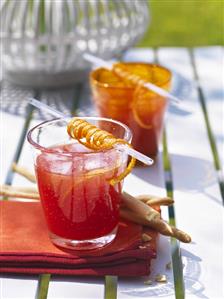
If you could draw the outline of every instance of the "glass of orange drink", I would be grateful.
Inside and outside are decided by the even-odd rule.
[[[134,84],[127,78],[118,76],[113,70],[108,70],[103,68],[99,68],[90,72],[90,83],[94,102],[96,106],[100,116],[114,119],[122,122],[125,124],[132,130],[133,136],[132,144],[135,149],[152,158],[156,158],[158,151],[164,121],[164,117],[167,106],[167,99],[164,97],[146,88],[140,84]],[[128,73],[136,75],[145,81],[150,82],[166,90],[169,90],[171,82],[171,72],[166,68],[156,64],[140,63],[119,63],[115,66],[122,68]]]

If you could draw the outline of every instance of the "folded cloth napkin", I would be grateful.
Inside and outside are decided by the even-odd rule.
[[[156,257],[156,239],[157,233],[151,229],[146,231],[153,239],[146,245],[142,244],[141,238],[143,231],[141,226],[128,222],[120,222],[117,235],[114,241],[110,244],[100,249],[83,252],[82,251],[66,252],[54,246],[49,239],[47,229],[41,207],[39,202],[32,202],[0,201],[0,272],[5,273],[17,273],[38,274],[45,273],[67,275],[92,275],[96,276],[107,275],[130,276],[147,275],[150,271],[150,263],[151,259]]]

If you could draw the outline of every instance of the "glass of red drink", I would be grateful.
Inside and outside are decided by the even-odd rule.
[[[90,83],[93,99],[100,116],[115,119],[124,123],[133,131],[133,138],[132,143],[135,149],[150,157],[155,159],[159,150],[160,139],[163,127],[164,117],[167,105],[167,99],[145,88],[132,83],[128,78],[121,78],[112,70],[108,70],[103,68],[99,68],[90,72]],[[171,72],[167,69],[157,64],[139,63],[121,63],[115,64],[128,73],[138,75],[138,77],[154,84],[166,90],[169,90],[171,82]]]
[[[58,119],[42,123],[30,130],[28,134],[28,140],[34,149],[35,155],[34,163],[38,186],[42,205],[49,231],[50,237],[53,243],[58,246],[76,250],[88,250],[93,249],[107,245],[115,238],[119,219],[119,211],[120,195],[122,188],[122,182],[118,183],[114,186],[110,185],[110,180],[118,176],[126,167],[128,158],[126,153],[114,149],[98,151],[94,151],[87,148],[82,145],[76,140],[71,138],[67,132],[67,119]],[[102,118],[86,117],[85,120],[98,127],[111,133],[116,137],[130,142],[132,135],[127,126],[117,121]]]

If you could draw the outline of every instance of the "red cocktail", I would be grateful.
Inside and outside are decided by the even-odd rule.
[[[110,180],[116,177],[125,169],[127,161],[127,154],[113,149],[98,152],[94,152],[86,148],[75,140],[71,140],[66,132],[66,123],[63,119],[44,123],[36,127],[29,132],[28,137],[29,141],[37,150],[35,161],[35,167],[40,196],[51,238],[54,243],[60,246],[77,249],[90,249],[106,245],[113,240],[116,234],[119,216],[119,197],[122,187],[122,182],[115,185],[110,184]],[[91,118],[87,119],[99,127],[113,133],[116,137],[125,139],[130,141],[131,135],[127,127],[118,122],[104,119]]]

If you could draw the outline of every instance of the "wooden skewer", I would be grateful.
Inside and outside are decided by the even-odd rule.
[[[18,165],[15,163],[12,164],[12,169],[19,174],[23,176],[29,180],[30,181],[34,183],[36,183],[36,178],[34,174],[33,174],[27,169]]]

